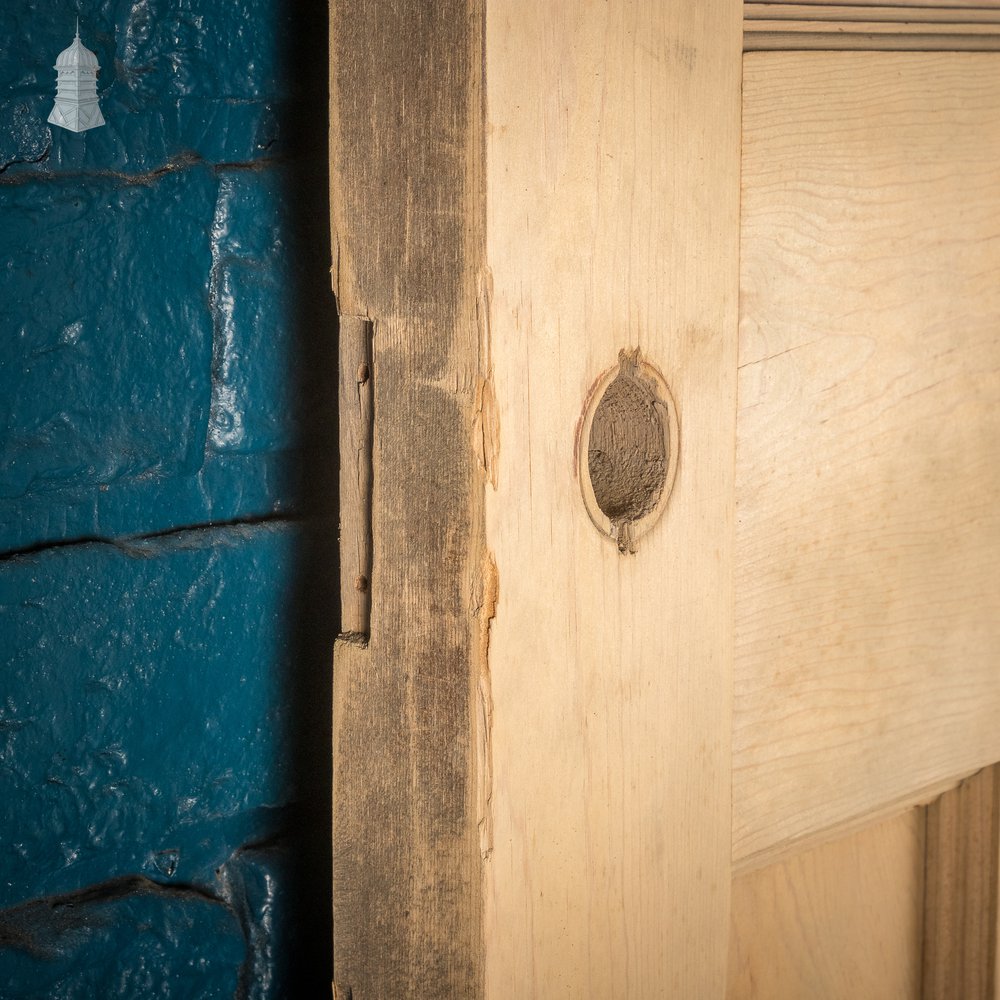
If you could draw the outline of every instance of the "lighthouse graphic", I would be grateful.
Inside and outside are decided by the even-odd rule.
[[[79,33],[79,20],[77,20],[76,35],[72,44],[58,55],[55,67],[57,74],[57,92],[53,109],[48,118],[48,122],[75,132],[81,132],[105,124],[98,102],[96,82],[99,65],[96,55],[82,44]]]

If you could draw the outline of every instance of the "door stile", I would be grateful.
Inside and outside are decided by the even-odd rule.
[[[729,2],[487,3],[487,228],[491,357],[499,430],[496,481],[487,487],[487,537],[500,591],[489,642],[492,842],[485,859],[485,972],[487,997],[723,997],[726,971],[731,863],[732,550],[739,224],[741,5]],[[619,390],[650,398],[667,423],[676,415],[676,472],[666,505],[658,510],[659,493],[631,514],[595,515],[590,462],[643,423],[635,414],[609,426],[597,446],[601,394],[620,376]],[[625,477],[623,511],[643,490]]]

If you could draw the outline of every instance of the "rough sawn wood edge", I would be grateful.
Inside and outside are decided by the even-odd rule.
[[[357,636],[337,642],[334,654],[334,782],[333,835],[334,981],[339,994],[361,1000],[476,998],[482,993],[480,808],[484,798],[476,756],[488,621],[496,590],[484,549],[483,492],[493,434],[484,424],[485,398],[480,320],[483,248],[482,0],[439,0],[432,4],[400,4],[384,0],[330,0],[330,62],[332,277],[340,314],[371,322],[373,390],[371,622],[367,645]]]

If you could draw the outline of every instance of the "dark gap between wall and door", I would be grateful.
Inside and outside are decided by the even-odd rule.
[[[302,820],[297,832],[299,851],[293,862],[296,938],[293,947],[290,981],[295,997],[328,997],[333,976],[332,865],[332,738],[333,644],[341,628],[338,535],[337,310],[330,279],[331,253],[329,185],[328,52],[328,5],[322,0],[294,0],[294,29],[288,33],[285,57],[297,76],[302,95],[283,124],[292,166],[287,175],[286,206],[293,236],[292,253],[302,264],[295,268],[294,311],[295,391],[310,419],[302,428],[301,450],[308,465],[302,477],[302,512],[317,525],[308,545],[300,546],[290,600],[295,673],[290,679],[295,726],[292,738],[294,786]]]

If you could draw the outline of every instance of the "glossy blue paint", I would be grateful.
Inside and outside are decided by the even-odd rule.
[[[9,0],[0,14],[0,221],[0,747],[0,995],[16,997],[270,997],[318,995],[329,986],[329,656],[334,630],[333,427],[335,315],[329,287],[325,149],[325,4],[280,0],[59,0]],[[71,38],[78,14],[82,39],[102,63],[98,87],[106,126],[77,135],[45,124],[56,86],[52,63]]]
[[[201,168],[168,174],[149,184],[127,184],[105,177],[67,179],[61,183],[35,182],[2,189],[6,265],[0,273],[0,298],[4,303],[4,351],[0,361],[0,381],[6,427],[0,455],[0,490],[5,500],[57,489],[95,488],[119,479],[190,474],[200,466],[208,417],[213,323],[204,292],[204,281],[212,266],[211,244],[204,222],[212,213],[218,183],[212,171]],[[16,518],[18,507],[8,504],[7,517]]]
[[[285,210],[291,177],[288,166],[256,170],[217,169],[191,164],[140,183],[101,175],[0,186],[0,201],[7,235],[0,284],[5,345],[0,360],[0,409],[6,430],[0,445],[0,550],[17,550],[56,540],[151,533],[184,524],[261,516],[302,507],[294,455],[309,419],[308,394],[299,391],[296,314],[302,237]],[[315,326],[316,336],[334,340],[330,316]]]
[[[30,984],[51,980],[53,996],[280,996],[300,918],[288,900],[295,882],[287,855],[296,843],[295,729],[310,720],[297,707],[294,678],[304,651],[298,610],[293,603],[302,550],[316,543],[315,532],[280,523],[185,531],[146,541],[69,545],[9,559],[2,564],[0,684],[0,943],[0,981],[12,983],[10,995],[34,996]],[[123,993],[92,989],[108,974],[109,963],[119,963]],[[248,991],[235,995],[230,981],[242,974]],[[151,993],[164,969],[174,971]]]
[[[297,37],[316,37],[316,27],[302,20],[310,11],[322,26],[323,5],[257,0],[218,4],[207,0],[74,3],[62,11],[32,0],[17,0],[0,8],[1,36],[19,41],[0,56],[0,205],[6,235],[0,250],[0,406],[5,432],[0,447],[0,551],[20,550],[57,540],[150,533],[174,526],[303,511],[301,448],[305,425],[318,423],[296,367],[303,355],[301,301],[320,300],[325,306],[313,317],[317,336],[334,340],[332,301],[324,265],[303,282],[302,257],[327,244],[325,212],[303,204],[303,165],[322,163],[323,147],[303,148],[326,127],[314,117],[323,73],[292,72],[290,54]],[[45,124],[54,91],[54,60],[80,13],[82,35],[102,63],[99,91],[107,125],[78,135]],[[325,205],[325,178],[316,174],[317,196]]]
[[[281,206],[288,179],[277,169],[220,173],[211,233],[213,265],[209,288],[214,328],[214,349],[211,408],[208,429],[208,447],[215,453],[271,452],[294,448],[307,420],[292,372],[295,361],[289,333],[295,306],[297,256],[287,221],[274,206]]]
[[[135,543],[99,543],[53,548],[4,563],[0,623],[5,648],[0,657],[0,759],[4,775],[0,809],[0,908],[34,896],[64,893],[115,876],[138,873],[155,880],[211,885],[215,869],[242,844],[276,835],[281,811],[291,801],[290,703],[283,686],[291,670],[287,597],[294,589],[295,552],[302,533],[292,525],[266,525],[196,530]]]

